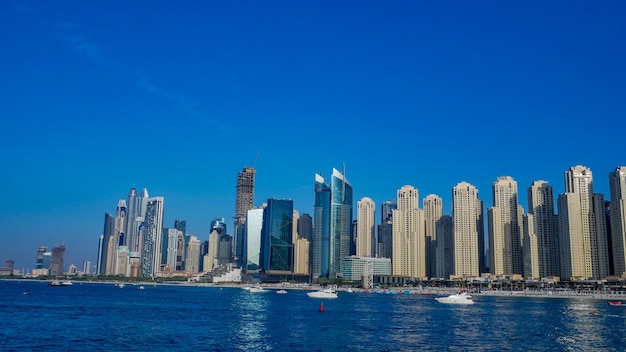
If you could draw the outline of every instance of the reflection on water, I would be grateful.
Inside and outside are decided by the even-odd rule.
[[[271,294],[273,292],[257,293],[251,293],[242,290],[241,292],[237,292],[235,298],[231,302],[231,306],[236,312],[233,323],[235,323],[234,343],[239,349],[254,351],[265,350],[269,347],[265,341],[267,316],[268,300],[263,296]]]

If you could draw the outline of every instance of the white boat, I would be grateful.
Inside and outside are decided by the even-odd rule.
[[[354,293],[353,289],[350,287],[345,291],[348,293]]]
[[[255,287],[250,287],[249,292],[252,293],[261,293],[266,292],[268,291],[259,286]]]
[[[72,282],[68,280],[62,281],[56,280],[54,280],[47,285],[52,286],[68,286],[72,285]]]
[[[287,294],[287,291],[285,290],[279,290],[277,291],[276,292],[276,293],[281,294]]]
[[[475,302],[470,299],[472,297],[466,292],[460,292],[456,294],[455,294],[445,297],[438,297],[434,299],[440,303],[451,304],[463,304],[467,305],[470,304],[474,304]]]
[[[124,288],[125,286],[125,284],[124,283],[120,283],[116,285],[120,288]]]
[[[251,287],[249,286],[245,286],[241,288],[244,290],[249,291]]]
[[[312,292],[308,292],[307,295],[312,298],[330,298],[330,299],[334,298],[338,298],[338,294],[337,293],[334,289],[330,288],[326,289]]]
[[[145,289],[143,285],[141,285],[137,288],[140,290],[144,290]]]

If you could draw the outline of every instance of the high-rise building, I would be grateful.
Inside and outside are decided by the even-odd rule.
[[[397,200],[398,208],[393,211],[392,219],[393,225],[393,244],[392,271],[394,276],[399,276],[415,278],[422,278],[426,277],[426,255],[423,213],[418,204],[419,200],[418,190],[411,185],[406,185],[397,190]]]
[[[233,247],[235,262],[241,266],[245,266],[245,260],[243,257],[244,248],[245,224],[247,211],[254,208],[254,190],[256,169],[244,167],[242,171],[238,175],[236,189],[236,205],[234,221],[234,232]]]
[[[190,273],[194,274],[199,272],[200,250],[201,243],[199,239],[195,236],[190,235],[187,247],[186,257],[185,264],[185,270]]]
[[[98,245],[98,249],[96,266],[96,270],[95,274],[100,275],[104,274],[104,268],[106,255],[105,250],[105,246],[104,235],[100,235],[99,238]]]
[[[531,279],[538,279],[550,276],[560,276],[559,257],[559,248],[557,226],[557,218],[554,212],[554,198],[553,187],[548,185],[548,182],[539,180],[534,182],[528,189],[528,213],[525,217],[524,226],[524,277]]]
[[[297,232],[299,238],[303,238],[310,242],[313,237],[313,219],[309,214],[305,213],[299,217],[297,224]]]
[[[263,226],[261,236],[261,265],[264,271],[293,271],[293,233],[293,201],[289,199],[268,199],[267,206],[264,210],[263,217]]]
[[[247,261],[245,268],[246,271],[258,271],[261,267],[261,234],[263,223],[263,208],[257,208],[248,210],[246,223],[245,240],[246,248],[245,246],[244,256]]]
[[[186,220],[180,220],[180,219],[174,221],[174,227],[177,231],[178,230],[183,233],[184,236],[186,233]]]
[[[608,251],[606,221],[604,214],[604,197],[600,194],[593,194],[593,179],[591,170],[578,164],[565,172],[565,193],[559,195],[558,200],[559,218],[559,236],[561,240],[561,278],[568,280],[572,278],[585,279],[602,279],[609,275]]]
[[[333,278],[342,276],[342,258],[350,256],[353,216],[352,212],[353,204],[353,189],[346,177],[344,172],[333,169],[331,180],[330,236],[329,241],[330,252],[329,259],[329,277]]]
[[[126,235],[125,233],[127,220],[126,222],[127,208],[125,199],[120,199],[116,210],[115,227],[115,232],[117,237],[116,240],[116,246],[121,246],[125,245],[126,239]]]
[[[426,277],[437,277],[437,245],[438,231],[437,233],[438,226],[437,226],[443,215],[443,203],[442,198],[434,194],[430,194],[424,198],[423,203],[424,222],[425,224],[425,234]]]
[[[377,257],[382,258],[387,258],[391,259],[393,254],[393,229],[392,220],[387,220],[378,225],[378,242]]]
[[[204,261],[203,271],[207,272],[211,271],[219,265],[219,253],[220,237],[222,236],[219,232],[218,228],[213,227],[209,235],[208,248],[207,253],[204,257],[203,263]]]
[[[361,257],[375,257],[376,242],[375,237],[375,203],[370,197],[365,197],[357,202],[357,217],[356,242],[356,256]]]
[[[393,210],[397,209],[397,201],[395,200],[390,200],[383,202],[381,205],[381,223],[392,219]]]
[[[50,267],[50,275],[63,275],[64,271],[64,260],[66,247],[62,244],[60,246],[52,248]]]
[[[489,226],[490,272],[496,275],[512,275],[516,274],[520,275],[524,275],[522,246],[523,236],[523,210],[518,201],[518,190],[517,183],[511,176],[500,176],[493,184],[492,190],[493,200],[493,206],[488,209]]]
[[[142,217],[141,211],[142,203],[142,199],[137,192],[136,188],[132,187],[129,192],[127,202],[127,206],[126,223],[123,231],[125,234],[125,241],[122,245],[128,246],[132,251],[133,247],[132,245],[136,243],[137,229],[134,225],[135,220],[139,217]]]
[[[478,197],[478,189],[472,185],[466,182],[460,182],[453,189],[453,226],[454,248],[454,275],[458,277],[478,277],[483,269],[484,251],[484,234],[482,202]]]
[[[184,237],[183,232],[176,229],[167,229],[167,235],[166,260],[166,264],[169,269],[173,271],[178,270],[182,270],[182,263],[183,259],[180,255],[180,253],[184,248]]]
[[[113,260],[114,254],[116,236],[115,229],[115,218],[111,214],[105,213],[104,225],[103,234],[103,244],[101,248],[99,255],[100,260],[99,264],[99,268],[98,275],[112,275]]]
[[[309,274],[309,266],[310,268],[309,259],[310,250],[309,245],[309,241],[305,238],[298,238],[294,244],[294,268],[293,270],[295,274],[300,274],[305,275]]]
[[[82,270],[83,274],[88,275],[92,274],[91,273],[91,261],[84,261],[83,264],[83,268]]]
[[[609,174],[610,194],[610,225],[612,246],[613,266],[614,275],[621,276],[626,275],[626,166],[619,166],[615,170]]]
[[[436,224],[437,228],[436,231],[437,235],[436,264],[436,270],[435,277],[442,278],[448,278],[454,274],[454,246],[453,223],[452,217],[448,215],[443,215]]]
[[[147,201],[143,228],[141,232],[142,242],[142,254],[141,258],[142,276],[147,277],[153,277],[160,269],[162,253],[161,254],[162,234],[163,225],[164,203],[164,197],[150,197]]]
[[[44,254],[47,250],[47,247],[45,246],[40,246],[37,251],[36,259],[36,263],[35,268],[38,269],[42,269],[43,267],[43,258]]]
[[[331,198],[331,189],[320,174],[316,174],[314,188],[315,192],[314,211],[314,219],[312,248],[311,253],[312,278],[323,277],[329,277],[330,272],[329,267],[330,259],[330,220]]]

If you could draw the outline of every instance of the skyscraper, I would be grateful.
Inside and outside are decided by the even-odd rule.
[[[98,275],[111,275],[112,271],[114,251],[116,247],[115,244],[116,235],[115,232],[115,218],[111,214],[105,213],[103,234],[102,245],[98,256],[100,259],[98,265]]]
[[[387,220],[378,225],[378,244],[377,257],[382,258],[387,258],[391,259],[393,252],[393,226],[391,220]]]
[[[121,245],[126,245],[132,250],[137,247],[132,245],[136,243],[137,229],[134,225],[134,223],[137,217],[141,217],[144,215],[141,213],[142,203],[142,198],[139,196],[135,187],[132,187],[129,192],[127,202],[127,210],[126,223],[123,230],[126,235],[125,238],[125,242]]]
[[[329,245],[330,249],[329,262],[329,277],[334,278],[342,275],[342,259],[346,257],[350,256],[351,240],[353,217],[352,211],[353,205],[353,190],[351,185],[345,176],[345,171],[343,172],[333,169],[331,180],[331,189],[330,230]]]
[[[397,201],[395,200],[390,200],[383,202],[381,205],[381,223],[391,219],[392,217],[393,210],[397,209]]]
[[[437,223],[437,244],[436,267],[436,272],[435,276],[439,278],[447,278],[454,274],[454,246],[453,223],[452,217],[448,215],[443,215]]]
[[[626,275],[626,166],[619,166],[615,170],[609,174],[610,194],[610,220],[613,258],[614,274],[618,276],[622,276]]]
[[[242,171],[238,175],[236,189],[236,205],[234,221],[234,230],[233,247],[235,260],[242,268],[245,264],[245,260],[243,257],[244,248],[245,224],[247,211],[254,208],[254,190],[256,169],[252,168],[248,168],[244,167]]]
[[[160,269],[162,255],[161,251],[164,207],[164,197],[152,197],[147,200],[144,222],[144,226],[142,232],[142,254],[141,258],[142,276],[147,277],[154,276]]]
[[[187,248],[185,264],[185,270],[193,274],[199,272],[200,250],[201,243],[196,236],[190,236]]]
[[[248,271],[258,271],[261,267],[261,234],[263,223],[263,215],[264,211],[262,207],[257,209],[250,209],[247,214],[246,229],[245,233],[246,235],[244,256],[247,261],[245,268]]]
[[[312,241],[313,235],[313,219],[309,214],[305,213],[299,217],[297,224],[297,232],[299,238],[303,238],[309,241]]]
[[[419,197],[417,189],[410,185],[406,185],[397,190],[397,209],[393,210],[392,220],[393,224],[393,243],[392,272],[394,276],[400,276],[416,278],[424,278],[426,275],[426,260],[425,237],[423,231],[423,214],[418,205]]]
[[[438,224],[443,215],[443,203],[442,198],[434,194],[430,194],[423,199],[423,208],[425,228],[425,232],[426,266],[426,277],[437,277],[437,251],[438,229]]]
[[[312,246],[313,244],[311,263],[312,261],[312,278],[323,277],[329,277],[330,235],[330,224],[331,192],[330,188],[321,175],[315,173],[315,179],[314,188],[315,192],[313,237]]]
[[[559,257],[559,248],[557,226],[557,218],[554,212],[554,200],[553,187],[548,185],[547,181],[535,181],[528,189],[528,213],[525,218],[524,227],[524,276],[527,278],[533,278],[538,279],[550,276],[560,276]]]
[[[478,190],[472,185],[466,182],[460,182],[453,189],[453,225],[454,247],[454,275],[458,277],[475,277],[480,275],[481,270],[484,270],[482,263],[484,255],[484,236],[482,223],[483,219],[482,204],[478,197]]]
[[[62,244],[60,246],[52,248],[51,260],[50,265],[50,275],[63,275],[64,271],[64,259],[66,247]]]
[[[37,251],[36,259],[36,263],[35,268],[38,269],[42,269],[43,267],[43,258],[44,254],[47,250],[47,247],[45,246],[40,246]]]
[[[261,236],[261,265],[265,271],[293,271],[293,233],[293,201],[289,199],[268,199],[267,206],[264,210],[263,217],[263,226]]]
[[[519,204],[518,199],[518,190],[517,183],[511,176],[500,176],[493,184],[492,190],[493,200],[493,206],[488,209],[489,226],[490,272],[496,275],[503,275],[524,274],[523,266],[522,237],[523,231],[522,227],[523,223],[523,210]]]
[[[370,197],[365,197],[357,202],[357,218],[356,243],[356,256],[363,257],[374,257],[376,248],[375,233],[375,203]]]
[[[558,200],[559,218],[559,230],[561,242],[561,277],[568,280],[572,278],[589,279],[601,279],[609,275],[608,250],[607,245],[606,222],[604,214],[604,199],[602,195],[593,193],[593,179],[591,170],[578,164],[565,172],[565,193],[559,195]]]

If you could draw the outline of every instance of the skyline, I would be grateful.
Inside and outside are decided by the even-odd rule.
[[[271,198],[291,198],[298,212],[313,214],[315,172],[328,177],[333,169],[346,165],[346,176],[354,188],[354,204],[364,196],[374,199],[378,220],[382,201],[395,199],[398,188],[408,184],[419,190],[420,202],[430,193],[442,196],[444,214],[451,214],[452,187],[463,180],[475,186],[486,208],[492,206],[491,185],[500,176],[513,176],[520,188],[520,203],[527,212],[526,190],[535,180],[546,180],[558,195],[564,191],[564,172],[574,165],[585,165],[594,173],[594,190],[609,199],[608,173],[626,162],[618,132],[626,126],[626,68],[625,23],[621,20],[626,4],[617,1],[598,4],[559,2],[544,4],[476,4],[398,2],[390,4],[335,3],[295,4],[290,2],[153,4],[115,2],[95,4],[31,1],[0,3],[0,40],[3,44],[0,116],[6,116],[0,135],[1,188],[0,215],[0,260],[14,259],[17,268],[34,268],[37,246],[67,245],[66,263],[81,266],[83,259],[94,263],[104,213],[113,213],[118,200],[126,198],[130,187],[147,188],[151,196],[165,196],[165,226],[172,227],[175,219],[186,219],[190,233],[206,241],[211,220],[224,217],[232,236],[237,173],[245,166],[256,166],[255,207]]]

